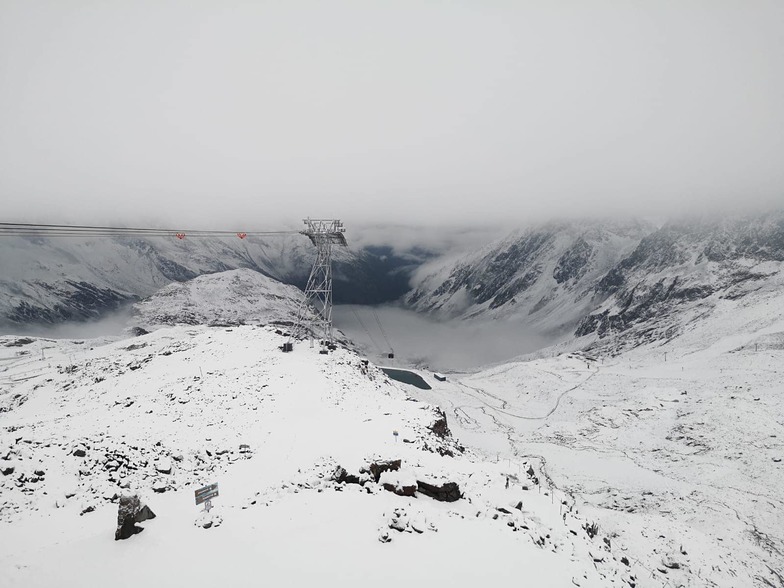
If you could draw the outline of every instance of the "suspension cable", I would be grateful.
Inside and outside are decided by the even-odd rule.
[[[241,232],[225,230],[195,229],[176,229],[137,227],[45,224],[39,223],[22,223],[0,222],[0,236],[43,237],[153,237],[162,236],[169,237],[174,236],[180,239],[187,237],[214,237],[235,236],[243,239],[249,236],[271,236],[276,235],[299,234],[296,230],[273,231],[251,230]]]
[[[373,316],[381,334],[391,355],[395,354],[394,353],[394,349],[383,327],[376,310],[372,305],[368,305],[368,307]],[[355,258],[356,261],[360,261],[359,254],[351,249],[348,245],[347,249],[351,255]],[[380,352],[381,350],[380,346],[376,345]],[[369,336],[370,332],[366,329],[365,329]]]

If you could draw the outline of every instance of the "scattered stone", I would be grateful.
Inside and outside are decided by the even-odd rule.
[[[153,483],[152,488],[155,493],[165,493],[168,489],[168,485],[164,480],[158,479]]]
[[[93,505],[89,505],[85,507],[84,506],[80,513],[80,516],[85,514],[87,513],[94,512],[95,508]]]
[[[221,525],[223,520],[221,516],[214,512],[208,512],[203,510],[199,514],[194,522],[195,526],[201,527],[205,529],[215,528]]]
[[[421,534],[427,529],[424,519],[419,518],[415,518],[410,521],[410,526],[416,533]]]
[[[1,471],[4,476],[7,476],[13,474],[15,470],[15,466],[4,466]]]
[[[83,445],[79,445],[73,450],[72,455],[76,456],[77,457],[85,457],[86,455],[86,449]]]
[[[157,472],[165,474],[170,474],[172,470],[172,465],[171,461],[167,458],[161,458],[155,462],[155,468]]]
[[[115,540],[127,539],[143,530],[144,529],[136,524],[157,517],[148,506],[143,504],[138,495],[121,495],[118,507],[118,513],[117,526],[115,534]]]

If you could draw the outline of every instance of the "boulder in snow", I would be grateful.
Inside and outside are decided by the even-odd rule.
[[[431,484],[417,480],[418,492],[439,501],[452,502],[459,500],[462,496],[458,484],[453,482],[447,482],[440,486]]]
[[[142,531],[142,527],[137,526],[138,523],[157,517],[148,506],[142,503],[138,495],[122,495],[119,502],[117,526],[115,534],[115,540],[126,539]]]

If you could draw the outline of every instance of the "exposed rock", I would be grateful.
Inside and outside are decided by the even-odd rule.
[[[72,455],[76,456],[77,457],[85,457],[86,455],[86,448],[82,445],[80,445],[73,449]]]
[[[332,478],[335,482],[339,483],[354,484],[361,484],[360,479],[357,475],[348,474],[347,470],[341,466],[338,466],[333,473]]]
[[[451,431],[449,430],[445,413],[439,407],[436,410],[438,416],[437,420],[432,423],[428,428],[437,436],[443,439],[451,437]]]
[[[400,496],[405,496],[412,497],[416,495],[417,488],[417,484],[411,485],[398,485],[390,483],[384,483],[383,488],[388,491],[392,492]]]
[[[453,482],[449,482],[445,483],[441,486],[434,485],[418,480],[417,479],[418,492],[439,501],[452,502],[459,500],[462,496],[458,484]]]
[[[115,540],[126,539],[142,531],[142,527],[137,526],[138,523],[157,517],[147,505],[143,504],[137,494],[133,495],[124,495],[120,497],[118,508],[117,528],[115,534]]]
[[[383,472],[392,471],[396,471],[400,469],[402,463],[400,459],[396,460],[390,460],[375,462],[369,466],[368,471],[371,475],[376,483],[378,483],[381,475]]]
[[[14,340],[15,341],[10,341],[5,344],[6,347],[19,347],[27,345],[33,343],[34,341],[33,339],[24,337]]]

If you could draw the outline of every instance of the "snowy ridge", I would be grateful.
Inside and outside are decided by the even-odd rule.
[[[298,311],[303,299],[303,292],[294,286],[283,284],[250,269],[240,269],[197,277],[185,283],[172,283],[146,299],[133,305],[131,324],[149,331],[162,326],[206,324],[234,325],[250,323],[257,324],[292,323],[296,321]]]

